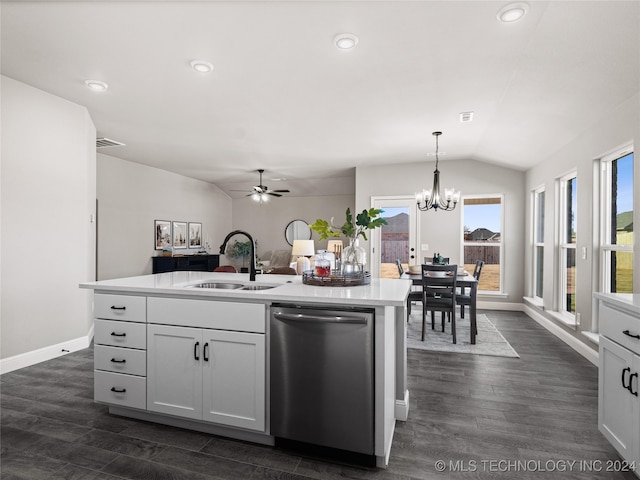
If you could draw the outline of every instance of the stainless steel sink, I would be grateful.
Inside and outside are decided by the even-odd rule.
[[[277,286],[275,285],[246,285],[241,289],[246,290],[264,290],[274,288]]]
[[[247,284],[224,282],[206,282],[202,283],[190,285],[187,287],[194,288],[217,289],[223,289],[236,290],[238,289],[254,291],[265,290],[269,289],[274,288],[279,285],[253,284]]]
[[[236,283],[216,282],[207,282],[193,285],[190,286],[196,288],[219,289],[238,289],[243,288],[243,284]]]

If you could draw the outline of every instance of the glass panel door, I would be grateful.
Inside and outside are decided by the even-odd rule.
[[[399,272],[395,261],[399,260],[406,271],[409,264],[414,264],[418,255],[416,248],[417,217],[416,212],[415,197],[372,197],[372,207],[384,210],[381,216],[387,220],[388,224],[371,232],[371,244],[372,248],[371,261],[371,271],[373,276],[383,278],[399,278]]]

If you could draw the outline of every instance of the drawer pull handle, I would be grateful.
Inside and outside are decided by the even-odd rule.
[[[623,369],[622,372],[621,380],[623,388],[627,389],[628,391],[630,388],[630,381],[629,384],[626,384],[625,379],[625,374],[630,372],[631,368],[627,367]]]
[[[204,361],[209,361],[208,353],[208,349],[209,345],[208,342],[204,344],[203,351],[203,357]]]
[[[126,363],[126,359],[118,360],[114,358],[113,359],[112,357],[111,362],[116,363],[122,363],[122,364]]]
[[[199,361],[200,359],[199,355],[199,351],[198,346],[199,348],[199,342],[196,342],[194,346],[194,359]]]
[[[118,306],[113,305],[113,306],[109,307],[113,310],[126,310],[126,306]]]
[[[636,388],[636,391],[633,391],[633,380],[634,376],[637,380],[638,376],[638,373],[634,373],[630,375],[629,380],[629,385],[628,389],[631,394],[637,397],[638,395],[638,391]]]
[[[624,330],[622,333],[628,336],[636,339],[640,339],[640,335],[630,333],[630,331],[628,330]]]
[[[126,337],[126,333],[119,333],[113,332],[112,331],[111,336],[122,337]]]
[[[119,393],[125,393],[126,391],[126,389],[125,388],[119,389],[115,387],[112,387],[111,390],[112,392]]]

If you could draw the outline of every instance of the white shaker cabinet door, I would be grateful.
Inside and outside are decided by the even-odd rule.
[[[639,388],[637,371],[640,367],[640,357],[605,337],[601,335],[599,346],[599,413],[599,429],[620,454],[624,458],[630,461],[635,460],[638,447],[638,441],[639,397],[633,394]]]
[[[203,338],[205,346],[203,368],[203,420],[231,426],[260,431],[265,430],[265,335],[252,333],[211,330],[203,330]]]
[[[202,329],[149,324],[147,330],[147,409],[151,411],[195,419],[202,419],[202,359],[203,352]]]

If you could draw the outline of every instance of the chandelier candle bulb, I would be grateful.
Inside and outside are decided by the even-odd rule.
[[[433,182],[433,188],[430,190],[423,190],[422,194],[416,194],[416,200],[418,209],[422,211],[433,209],[437,211],[439,209],[446,211],[450,211],[454,210],[460,198],[460,192],[452,188],[444,190],[444,198],[440,193],[440,185],[439,178],[440,172],[438,168],[439,163],[439,159],[438,155],[439,147],[438,139],[442,132],[437,131],[432,133],[436,138],[436,149],[435,153],[436,161],[436,167],[434,171]]]

